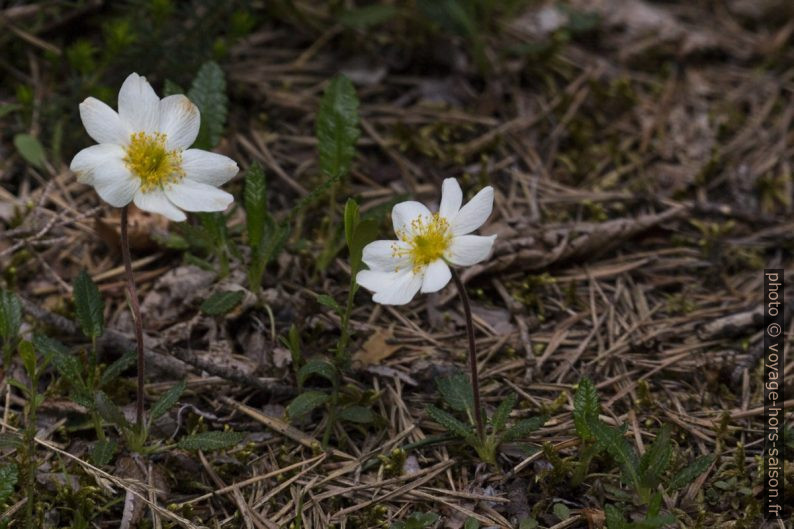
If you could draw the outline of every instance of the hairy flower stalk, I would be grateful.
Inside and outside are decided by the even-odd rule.
[[[133,322],[135,331],[137,352],[137,380],[136,403],[136,425],[140,433],[144,426],[144,380],[145,362],[142,323],[140,308],[132,267],[129,247],[128,228],[128,209],[125,205],[121,211],[121,247],[126,277],[129,300],[133,316]]]

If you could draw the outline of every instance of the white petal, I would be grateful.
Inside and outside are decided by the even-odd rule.
[[[219,186],[225,183],[237,174],[239,169],[236,163],[231,159],[223,155],[196,149],[189,149],[182,152],[182,168],[186,174],[186,178],[201,183]]]
[[[475,264],[487,258],[491,251],[496,235],[488,236],[465,235],[454,237],[448,250],[445,256],[446,259],[453,264],[461,266],[467,266]]]
[[[97,174],[102,172],[103,167],[108,164],[111,164],[122,161],[125,154],[124,149],[119,145],[108,143],[104,143],[91,146],[78,152],[73,159],[70,165],[71,171],[75,173],[78,181],[85,184],[93,185]]]
[[[473,231],[480,227],[485,222],[492,212],[493,204],[493,188],[488,186],[475,195],[467,204],[463,206],[452,221],[452,230],[454,235],[464,235]]]
[[[146,79],[136,73],[132,73],[126,79],[120,89],[118,97],[118,108],[121,119],[131,128],[132,132],[142,132],[152,133],[158,130],[160,108],[159,107],[160,99]]]
[[[105,161],[100,166],[95,169],[92,175],[93,180],[92,183],[100,197],[114,207],[122,207],[130,203],[133,199],[133,197],[140,187],[140,179],[132,174],[121,159],[117,159],[112,157],[106,157]]]
[[[430,218],[431,214],[427,207],[420,203],[415,201],[406,201],[395,205],[392,211],[393,228],[398,237],[404,234],[412,234],[411,222],[420,217]]]
[[[386,281],[381,289],[376,292],[373,297],[373,301],[387,305],[402,305],[411,301],[422,285],[423,273],[416,274],[411,270],[407,270],[403,272],[392,273],[393,277]]]
[[[150,212],[160,214],[171,220],[179,222],[186,220],[186,215],[172,203],[168,199],[165,194],[161,189],[155,189],[144,193],[140,191],[135,194],[134,203],[139,209]]]
[[[159,131],[166,134],[166,145],[168,149],[187,149],[193,144],[199,132],[200,124],[200,113],[196,105],[183,95],[179,94],[165,97],[159,104],[160,112]]]
[[[232,195],[213,186],[185,179],[182,182],[166,187],[164,191],[170,202],[182,209],[188,211],[199,211],[203,212],[222,211],[226,209],[233,201]]]
[[[370,243],[363,248],[363,260],[372,270],[393,272],[403,270],[411,266],[410,255],[406,252],[409,248],[408,244],[402,241],[392,240],[378,240]],[[396,255],[400,249],[406,251],[399,251],[400,255]]]
[[[356,276],[356,280],[357,284],[371,291],[376,292],[382,289],[396,276],[395,272],[389,272],[373,270],[361,270]]]
[[[454,219],[461,207],[463,195],[460,186],[455,178],[448,178],[443,181],[442,188],[442,194],[439,211],[439,215],[447,219]]]
[[[443,288],[451,280],[451,272],[447,264],[442,259],[438,259],[428,265],[425,271],[421,289],[421,292],[426,293],[436,292]]]
[[[119,115],[113,109],[103,102],[90,96],[79,105],[80,116],[86,130],[90,137],[99,143],[108,143],[122,145],[126,145],[128,141],[131,132],[122,121]]]

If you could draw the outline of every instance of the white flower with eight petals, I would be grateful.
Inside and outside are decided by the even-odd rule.
[[[132,72],[124,82],[118,95],[118,113],[98,99],[90,97],[80,104],[80,115],[87,132],[98,143],[77,153],[70,166],[80,182],[93,186],[102,199],[115,207],[123,207],[132,202],[140,209],[161,214],[174,221],[184,221],[186,217],[183,211],[223,211],[233,200],[232,195],[217,188],[238,173],[237,163],[225,156],[197,149],[190,149],[199,132],[200,116],[198,108],[184,95],[173,95],[160,99],[144,77]]]
[[[449,265],[468,266],[481,262],[489,255],[496,236],[469,235],[484,223],[491,214],[493,205],[493,190],[490,186],[483,189],[462,208],[462,191],[456,179],[448,178],[443,181],[441,201],[438,213],[432,213],[423,204],[413,201],[399,203],[392,209],[392,221],[398,240],[381,240],[370,243],[363,249],[363,260],[371,269],[358,272],[356,279],[357,283],[374,292],[373,301],[383,304],[399,305],[408,303],[420,289],[424,293],[436,292],[445,286],[452,277]]]

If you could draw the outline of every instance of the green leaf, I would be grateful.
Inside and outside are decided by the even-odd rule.
[[[338,381],[338,375],[336,367],[325,359],[314,359],[309,361],[298,370],[296,378],[297,378],[298,387],[302,388],[307,378],[314,375],[322,377],[335,385]]]
[[[607,529],[629,529],[629,526],[625,520],[623,513],[619,508],[611,504],[606,504],[604,508]]]
[[[243,299],[246,294],[242,291],[229,291],[217,292],[212,295],[201,304],[200,309],[205,314],[214,316],[228,313],[238,305]]]
[[[359,222],[359,206],[353,198],[349,198],[346,203],[344,213],[344,225],[346,241],[348,248],[351,248],[353,244],[353,234]]]
[[[338,21],[344,26],[355,29],[364,29],[385,23],[395,17],[398,13],[398,9],[390,5],[376,5],[367,6],[351,9],[343,12],[338,16]]]
[[[21,324],[22,318],[22,309],[20,301],[14,293],[0,289],[0,336],[4,341],[9,342],[17,338]]]
[[[120,408],[113,403],[107,395],[101,391],[95,392],[94,407],[102,419],[123,429],[130,429],[131,427]]]
[[[674,491],[682,488],[688,485],[709,468],[714,459],[714,454],[707,454],[696,459],[689,465],[680,471],[673,477],[668,486],[669,490]]]
[[[15,103],[4,103],[0,105],[0,118],[4,117],[4,116],[22,109],[23,107],[22,105]]]
[[[46,358],[51,359],[55,356],[60,354],[65,355],[69,355],[67,348],[57,340],[48,337],[39,333],[34,333],[32,342],[36,350],[37,350]]]
[[[230,448],[238,444],[245,438],[246,434],[241,432],[227,431],[210,431],[195,434],[185,437],[178,442],[177,447],[186,450],[195,450],[212,451]]]
[[[40,334],[34,334],[33,341],[35,347],[50,360],[61,377],[66,380],[72,389],[72,399],[79,404],[90,409],[94,407],[94,399],[89,393],[83,377],[83,365],[78,358],[68,352],[68,351],[60,342]]]
[[[163,96],[166,97],[171,95],[184,94],[184,90],[178,84],[173,81],[169,79],[165,79],[163,89]]]
[[[85,270],[82,270],[75,279],[73,286],[73,297],[77,319],[85,336],[91,339],[96,339],[102,335],[104,328],[104,304],[99,291],[97,287]]]
[[[415,513],[404,520],[392,523],[389,529],[425,529],[438,521],[439,517],[436,513],[426,512],[428,513]]]
[[[576,432],[582,440],[592,440],[592,435],[588,426],[588,418],[597,418],[600,411],[600,406],[596,389],[591,380],[587,378],[583,378],[579,383],[577,389],[574,399],[574,405],[573,416]]]
[[[505,427],[510,413],[515,407],[517,400],[517,395],[511,392],[506,399],[503,400],[493,414],[491,421],[493,432],[501,432]]]
[[[227,106],[226,83],[224,74],[220,67],[214,62],[206,62],[200,69],[188,93],[188,98],[198,107],[201,114],[201,123],[199,133],[194,146],[200,149],[210,149],[215,147],[220,140],[225,125],[227,114]]]
[[[172,387],[161,396],[151,409],[149,421],[153,422],[169,411],[177,402],[186,388],[186,383],[183,379],[179,383]]]
[[[39,169],[44,169],[46,162],[46,156],[44,148],[37,138],[29,134],[16,134],[13,141],[16,148],[20,155],[31,165]]]
[[[103,440],[98,440],[93,446],[91,450],[90,455],[93,464],[97,466],[103,466],[109,464],[113,457],[117,449],[117,445],[115,441],[107,439]]]
[[[18,351],[26,371],[30,378],[34,378],[36,371],[36,354],[32,343],[24,339],[18,346]]]
[[[453,409],[457,411],[465,411],[470,414],[474,409],[474,401],[472,388],[467,376],[461,373],[452,375],[443,377],[437,379],[437,387],[444,401]]]
[[[8,432],[2,432],[0,435],[0,449],[17,449],[22,446],[22,440],[19,434]]]
[[[436,422],[450,432],[460,437],[470,444],[476,444],[476,438],[473,430],[469,425],[465,424],[446,412],[434,406],[430,405],[426,409],[429,416]]]
[[[308,391],[298,395],[286,408],[287,415],[290,420],[293,420],[301,417],[309,413],[316,408],[324,404],[330,398],[327,394],[317,391]]]
[[[670,439],[670,427],[666,424],[662,426],[653,443],[642,456],[639,463],[638,470],[642,485],[650,489],[654,489],[658,486],[661,476],[666,469],[670,461],[672,450]]]
[[[249,247],[255,251],[259,248],[263,241],[265,230],[265,223],[267,215],[267,194],[265,173],[262,167],[258,162],[254,162],[248,169],[245,174],[244,204],[246,213],[246,223]]]
[[[136,351],[128,351],[123,355],[104,369],[100,377],[99,382],[100,387],[106,386],[117,378],[127,369],[133,366],[137,360],[137,355]]]
[[[446,31],[465,37],[475,37],[479,32],[475,15],[471,9],[467,9],[467,4],[472,4],[455,0],[417,0],[417,6],[423,15]]]
[[[635,522],[631,525],[631,529],[656,529],[669,526],[677,521],[676,517],[671,514],[663,514],[659,515],[647,516],[645,519]]]
[[[531,433],[541,428],[549,418],[546,416],[537,416],[531,418],[520,420],[507,430],[501,437],[501,442],[513,442],[521,440],[527,437]]]
[[[351,269],[353,274],[357,273],[360,269],[362,260],[363,250],[365,246],[374,240],[378,232],[378,224],[374,221],[370,219],[361,221],[357,224],[352,237],[352,243],[349,248],[350,255]]]
[[[472,517],[468,517],[465,522],[463,528],[464,529],[480,529],[480,524],[478,520]]]
[[[570,510],[565,504],[561,503],[556,503],[553,507],[553,511],[555,515],[560,521],[564,521],[570,517]]]
[[[355,144],[361,134],[358,128],[358,100],[352,82],[341,74],[333,78],[328,85],[321,100],[316,122],[316,134],[318,142],[319,165],[322,172],[330,179],[337,179],[348,173],[352,159],[355,153]]]
[[[366,407],[357,405],[353,405],[344,408],[338,412],[338,419],[344,421],[360,424],[369,424],[375,421],[375,415],[369,407]]]
[[[587,421],[589,429],[599,446],[608,452],[616,462],[620,465],[624,481],[632,486],[639,491],[641,487],[641,484],[637,473],[639,464],[636,453],[629,443],[624,438],[622,432],[617,429],[608,426],[598,419],[589,416]]]
[[[316,296],[317,301],[322,305],[329,308],[338,313],[341,313],[343,309],[335,299],[328,295],[324,294],[321,294]]]
[[[5,504],[5,503],[13,493],[16,484],[18,480],[18,470],[16,464],[13,463],[0,467],[0,504]]]

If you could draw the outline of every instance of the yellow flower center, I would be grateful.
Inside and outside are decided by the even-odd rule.
[[[156,188],[162,188],[167,185],[181,181],[185,174],[181,166],[182,162],[181,150],[166,150],[166,135],[158,132],[151,134],[143,132],[132,133],[123,161],[132,173],[141,179],[141,191],[146,192]]]
[[[398,239],[409,244],[409,248],[401,248],[396,245],[393,246],[394,257],[401,257],[409,255],[415,272],[442,257],[451,244],[452,238],[452,233],[447,219],[436,213],[429,217],[420,216],[412,221],[410,231],[402,230],[397,232]]]

